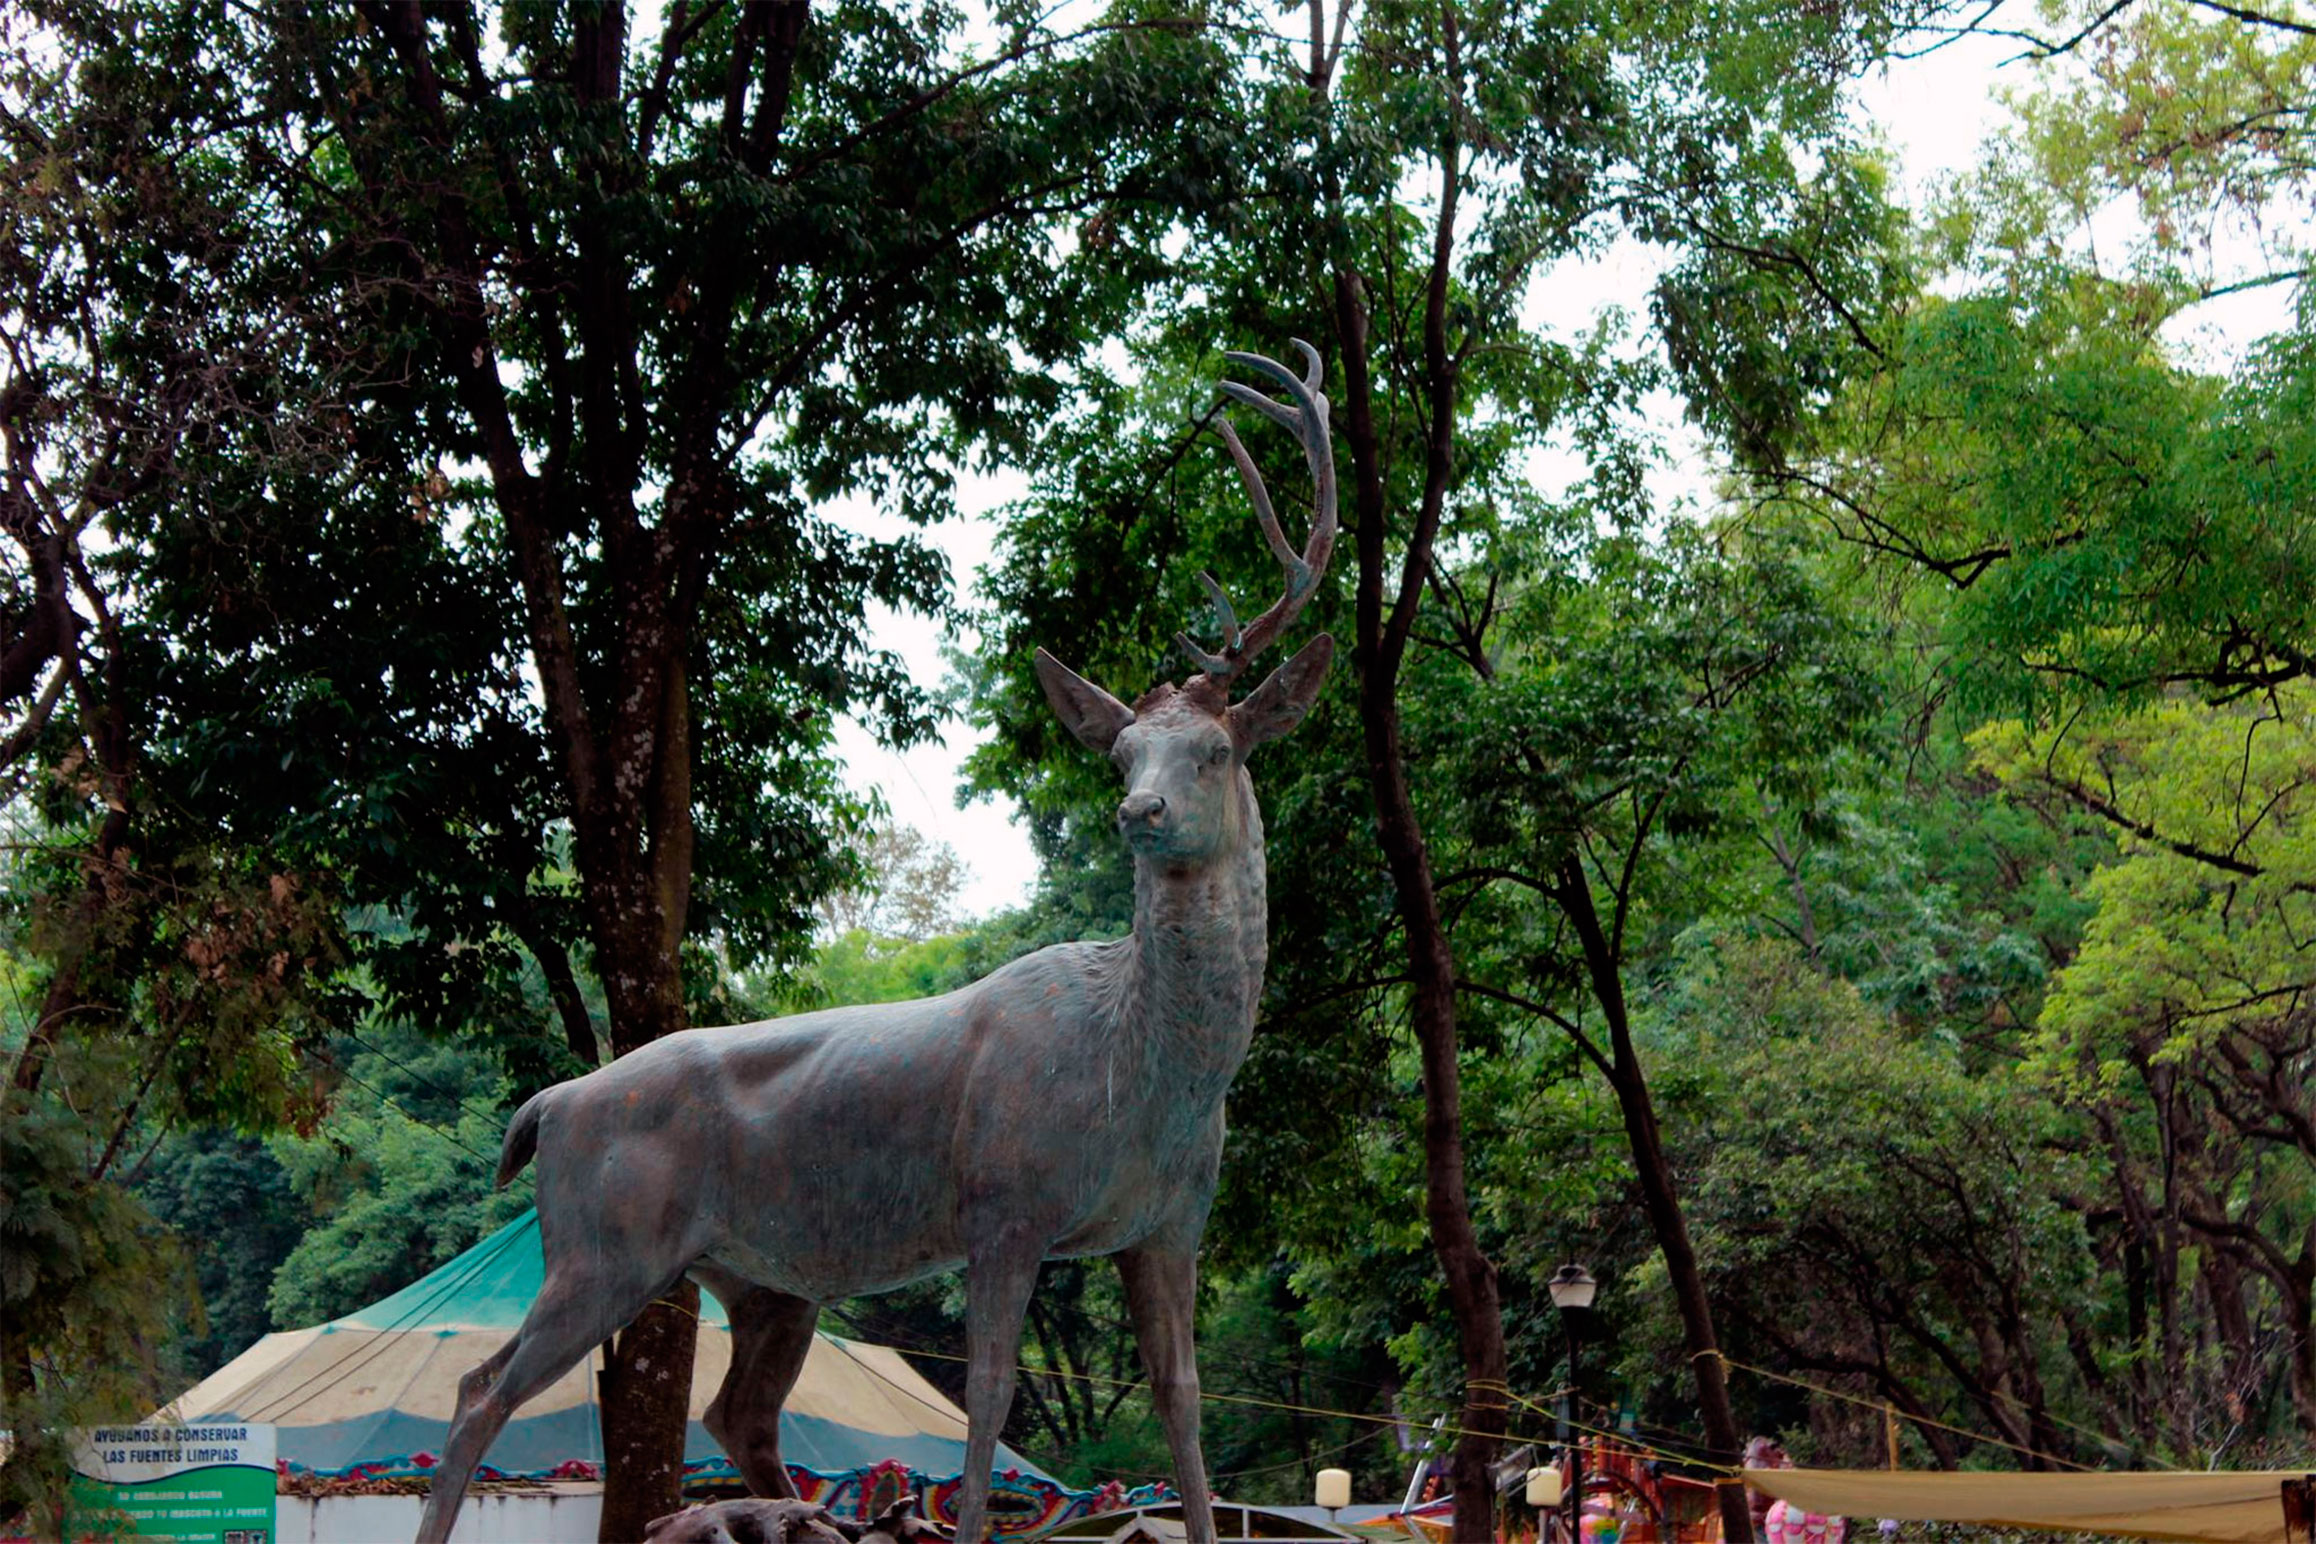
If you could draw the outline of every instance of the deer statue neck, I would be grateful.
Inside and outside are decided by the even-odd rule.
[[[1224,841],[1206,861],[1188,865],[1150,854],[1136,854],[1134,926],[1122,1007],[1136,1029],[1185,1065],[1228,1078],[1243,1060],[1250,1042],[1267,962],[1266,876],[1263,826],[1251,778],[1243,767],[1234,770],[1235,787]]]
[[[1295,432],[1313,476],[1313,529],[1299,553],[1287,540],[1259,471],[1226,418],[1214,421],[1254,507],[1257,523],[1285,578],[1281,597],[1243,626],[1218,580],[1201,574],[1219,628],[1219,651],[1208,651],[1183,633],[1176,639],[1200,672],[1188,681],[1155,685],[1130,707],[1039,649],[1035,669],[1049,705],[1078,742],[1110,759],[1124,775],[1127,793],[1115,812],[1118,830],[1136,854],[1134,936],[1091,955],[1094,1023],[1145,1077],[1170,1082],[1181,1117],[1199,1124],[1211,1119],[1251,1043],[1267,961],[1264,831],[1246,759],[1254,749],[1292,730],[1312,707],[1332,656],[1333,641],[1322,633],[1235,702],[1232,685],[1300,612],[1317,589],[1338,533],[1335,479],[1320,354],[1298,339],[1306,367],[1301,375],[1259,355],[1230,352],[1227,361],[1265,373],[1286,391],[1284,402],[1235,381],[1222,382],[1223,394]]]

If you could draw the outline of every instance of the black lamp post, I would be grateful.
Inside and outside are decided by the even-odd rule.
[[[1560,1310],[1567,1339],[1568,1373],[1571,1406],[1575,1404],[1578,1341],[1577,1314],[1592,1307],[1598,1284],[1584,1266],[1573,1262],[1562,1265],[1547,1284],[1556,1309]],[[1567,1484],[1562,1507],[1570,1544],[1581,1544],[1583,1492],[1582,1484],[1581,1431],[1571,1427]]]

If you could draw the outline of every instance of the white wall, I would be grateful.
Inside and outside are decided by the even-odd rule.
[[[595,1544],[602,1503],[600,1487],[571,1485],[540,1492],[468,1494],[451,1536],[453,1544]],[[402,1544],[416,1536],[424,1499],[417,1496],[336,1496],[313,1499],[284,1495],[277,1497],[277,1539],[280,1544]]]

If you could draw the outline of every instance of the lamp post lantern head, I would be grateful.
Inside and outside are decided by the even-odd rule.
[[[1561,1266],[1547,1284],[1555,1306],[1563,1311],[1589,1308],[1593,1303],[1598,1283],[1583,1265],[1572,1262]]]
[[[1315,1484],[1315,1501],[1317,1506],[1333,1511],[1349,1505],[1351,1500],[1351,1476],[1349,1471],[1339,1468],[1326,1468],[1318,1471]]]

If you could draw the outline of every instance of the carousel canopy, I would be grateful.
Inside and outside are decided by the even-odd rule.
[[[535,1213],[529,1213],[433,1272],[380,1302],[326,1324],[267,1336],[170,1405],[163,1417],[188,1421],[270,1423],[278,1427],[280,1457],[294,1467],[324,1475],[428,1469],[443,1445],[461,1376],[513,1336],[543,1282],[543,1262]],[[954,1475],[964,1467],[965,1414],[891,1349],[820,1334],[782,1416],[782,1457],[790,1464],[834,1476],[890,1462],[927,1475]],[[516,1413],[483,1461],[504,1476],[546,1476],[573,1464],[600,1465],[603,1454],[597,1392],[600,1348]],[[721,1307],[703,1293],[686,1467],[722,1463],[722,1452],[700,1423],[730,1364],[730,1333]],[[996,1467],[1043,1480],[1036,1468],[1001,1446]]]

